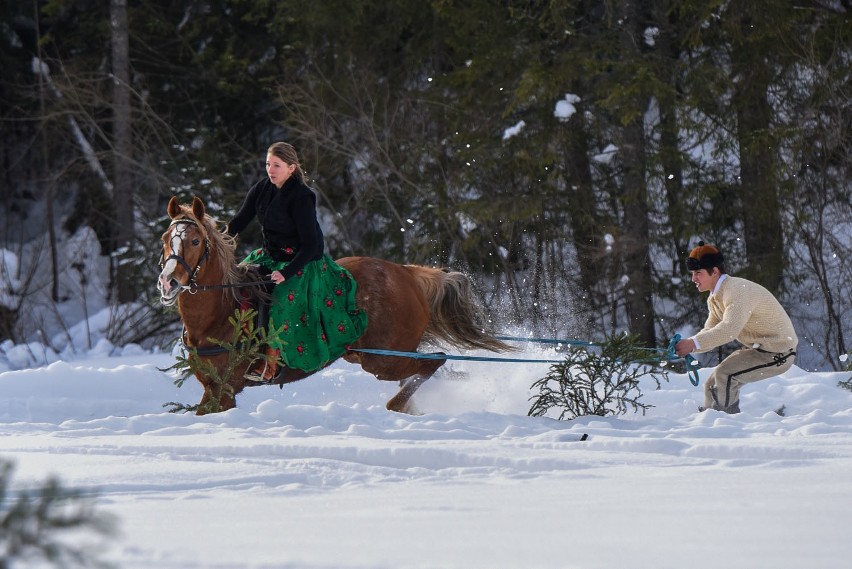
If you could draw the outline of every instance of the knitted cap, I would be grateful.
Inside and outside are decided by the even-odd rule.
[[[714,267],[721,267],[724,262],[724,258],[721,252],[714,246],[706,244],[700,240],[698,246],[691,251],[686,261],[688,270],[693,271],[704,269],[710,270]]]

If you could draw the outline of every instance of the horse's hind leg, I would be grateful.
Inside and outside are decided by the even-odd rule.
[[[407,378],[400,381],[400,391],[386,403],[386,408],[391,411],[415,415],[420,414],[416,409],[411,401],[411,399],[420,386],[428,380],[446,361],[445,359],[435,360],[420,360],[417,373]]]
[[[424,376],[416,375],[400,381],[400,391],[386,403],[386,408],[391,411],[415,415],[420,414],[414,407],[410,400],[418,388],[430,378]]]

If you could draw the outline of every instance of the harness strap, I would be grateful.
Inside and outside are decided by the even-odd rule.
[[[229,350],[221,346],[217,346],[191,347],[187,345],[186,336],[187,331],[184,325],[181,337],[181,343],[183,348],[194,352],[199,356],[212,356],[224,354],[229,352]],[[237,349],[241,349],[245,344],[243,341],[233,346]]]
[[[771,352],[758,347],[754,348],[754,350],[768,355],[773,355],[774,358],[780,367],[789,357],[796,355],[796,351],[792,348],[784,352]]]

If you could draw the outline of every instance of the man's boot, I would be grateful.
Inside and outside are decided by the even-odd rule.
[[[698,408],[699,412],[703,412],[709,409],[720,411],[723,411],[728,414],[736,414],[740,413],[739,402],[736,402],[728,407],[724,408],[715,403],[710,407],[708,408],[701,406]]]

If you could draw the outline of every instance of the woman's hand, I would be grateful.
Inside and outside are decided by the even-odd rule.
[[[286,280],[285,278],[280,271],[273,271],[270,276],[270,277],[276,284],[280,284]]]

